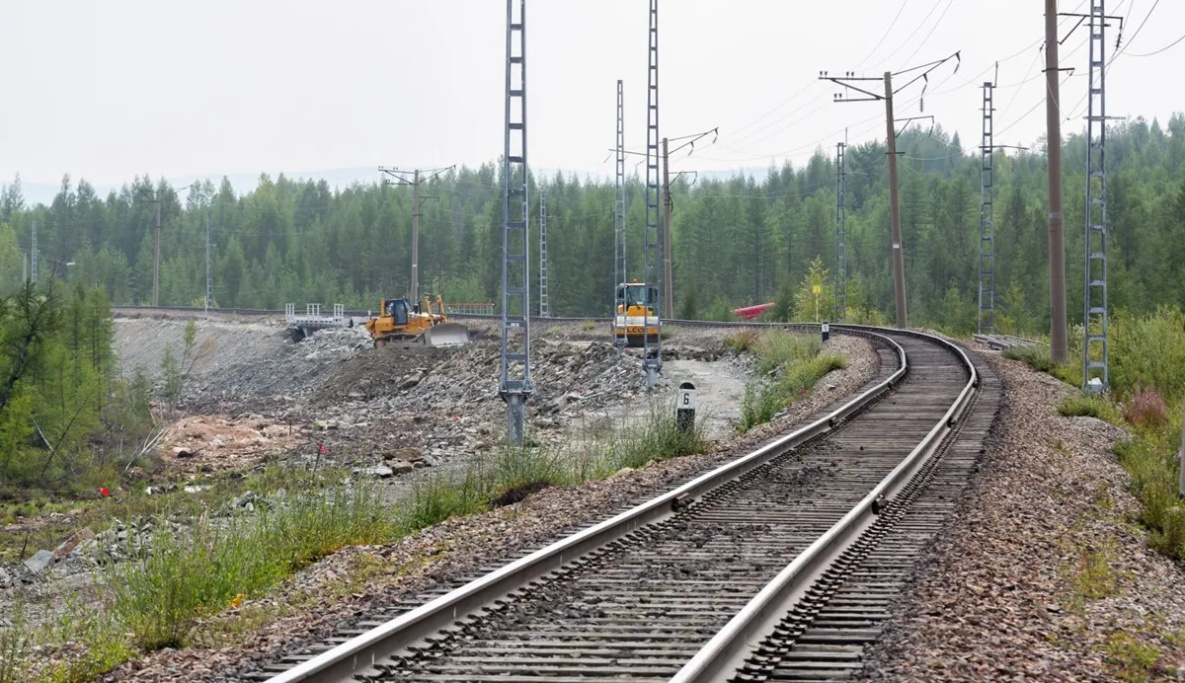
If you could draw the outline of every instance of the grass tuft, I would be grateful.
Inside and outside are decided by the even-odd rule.
[[[1089,416],[1114,424],[1120,424],[1120,416],[1111,402],[1103,396],[1087,393],[1079,393],[1068,398],[1061,403],[1058,408],[1059,414],[1066,417]]]
[[[751,351],[755,346],[759,338],[759,332],[755,329],[746,329],[737,332],[724,338],[723,344],[738,354]]]
[[[757,425],[768,422],[779,412],[807,396],[820,379],[830,372],[847,366],[847,359],[837,354],[821,354],[822,343],[817,337],[792,335],[779,331],[768,331],[753,342],[752,347],[759,357],[758,371],[765,375],[776,375],[776,379],[762,379],[747,385],[738,430],[745,432]]]

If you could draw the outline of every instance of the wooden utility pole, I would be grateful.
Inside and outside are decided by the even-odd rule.
[[[1045,46],[1047,91],[1046,96],[1047,130],[1048,200],[1051,332],[1051,356],[1054,363],[1068,362],[1064,234],[1061,136],[1060,132],[1059,69],[1057,26],[1057,0],[1046,0],[1045,28],[1046,36]]]
[[[413,305],[419,303],[418,284],[418,243],[420,210],[419,205],[420,201],[419,188],[421,181],[421,174],[431,174],[423,180],[429,180],[454,168],[454,165],[446,168],[427,171],[417,169],[410,172],[413,176],[410,180],[405,177],[409,172],[391,168],[379,167],[379,171],[389,176],[389,179],[384,179],[385,183],[412,187],[412,199],[413,203],[412,218],[411,274],[410,299]]]
[[[862,82],[880,81],[880,78],[857,76],[855,72],[846,72],[842,77],[832,76],[825,71],[820,73],[819,80],[827,80],[843,87],[846,91],[834,94],[835,102],[885,101],[886,110],[887,149],[890,193],[891,255],[894,278],[896,325],[900,328],[907,328],[907,321],[903,243],[900,222],[896,141],[896,124],[900,121],[894,118],[893,97],[895,93],[892,82],[893,72],[885,72],[883,76],[884,95],[875,92],[870,84],[865,86]],[[897,75],[921,71],[897,90],[900,91],[919,81],[928,82],[928,74],[953,59],[956,63],[954,70],[956,74],[961,60],[960,53],[956,52],[946,58],[898,72]],[[916,116],[899,120],[906,123],[922,119],[934,120],[932,116]],[[859,92],[863,97],[852,98],[846,96],[847,91]]]
[[[907,327],[903,249],[900,221],[897,157],[895,140],[896,134],[893,107],[892,73],[886,71],[884,75],[887,130],[887,145],[890,193],[890,211],[896,318],[896,326],[903,329]]]
[[[663,179],[664,195],[663,228],[663,264],[664,310],[663,314],[667,320],[674,318],[673,279],[672,266],[672,245],[670,225],[670,218],[672,203],[670,188],[669,163],[669,150],[668,139],[663,137]]]

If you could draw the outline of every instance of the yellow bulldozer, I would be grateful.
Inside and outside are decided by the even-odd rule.
[[[433,312],[431,302],[427,296],[423,297],[422,306],[412,306],[409,300],[402,298],[381,300],[380,315],[367,320],[365,327],[373,339],[375,349],[388,345],[444,347],[462,345],[469,342],[469,332],[466,326],[448,321],[442,297],[437,295],[438,314]]]

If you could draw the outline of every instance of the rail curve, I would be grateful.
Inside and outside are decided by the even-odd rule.
[[[898,364],[871,387],[819,419],[687,483],[504,566],[274,676],[272,682],[368,680],[553,680],[663,680],[716,681],[745,663],[750,643],[771,633],[789,608],[873,530],[885,513],[902,507],[960,426],[981,382],[977,369],[960,347],[936,337],[909,331],[835,325],[834,333],[864,336],[890,349]]]

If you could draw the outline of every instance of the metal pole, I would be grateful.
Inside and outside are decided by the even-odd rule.
[[[30,271],[32,284],[36,285],[38,281],[38,263],[39,257],[37,235],[37,222],[33,220],[31,229]]]
[[[206,220],[206,286],[205,309],[207,313],[212,301],[212,281],[211,258],[211,230],[210,209],[207,207]]]
[[[993,203],[994,159],[993,92],[995,85],[990,81],[983,84],[982,134],[981,151],[981,219],[979,285],[979,306],[977,324],[978,333],[994,334],[994,226]]]
[[[517,23],[514,18],[514,0],[507,0],[504,151],[503,160],[503,239],[500,386],[500,395],[508,406],[508,442],[516,447],[524,444],[526,402],[532,391],[529,360],[530,338],[529,216],[528,191],[525,25],[525,0],[520,0],[520,15]]]
[[[414,303],[419,301],[418,294],[418,239],[419,235],[418,224],[420,212],[419,209],[419,169],[414,171],[413,188],[412,241],[411,284],[411,301]]]
[[[836,239],[836,263],[834,292],[835,304],[835,319],[841,322],[846,319],[846,283],[847,279],[846,268],[846,207],[845,164],[846,142],[837,144],[837,188]]]
[[[625,204],[624,106],[623,101],[623,80],[617,80],[616,169],[615,232],[615,270],[613,286],[614,296],[614,343],[619,353],[623,352],[627,341],[625,331],[625,309],[624,286],[627,276],[626,246]],[[617,328],[619,310],[622,329],[619,336]]]
[[[1057,36],[1057,0],[1046,0],[1046,13],[1045,18],[1046,40],[1045,44],[1047,93],[1046,98],[1047,128],[1050,284],[1051,306],[1051,356],[1054,363],[1064,363],[1068,361],[1065,267],[1065,255],[1063,225],[1062,152],[1061,148],[1058,41]]]
[[[540,265],[539,317],[550,317],[548,296],[547,245],[547,208],[545,198],[541,193],[539,203]]]
[[[895,139],[896,135],[893,108],[892,73],[886,71],[884,75],[887,124],[887,140],[890,192],[890,213],[892,237],[892,253],[894,277],[896,320],[897,328],[907,328],[903,248],[900,221],[897,160]]]
[[[1104,7],[1104,0],[1092,0],[1089,30],[1088,124],[1086,156],[1084,307],[1084,342],[1083,379],[1085,388],[1096,388],[1105,391],[1109,388],[1109,370],[1108,315],[1106,181],[1105,150],[1106,135],[1105,56],[1105,28],[1108,20]],[[1101,386],[1090,384],[1092,379],[1100,380]],[[1097,360],[1092,357],[1092,352],[1096,352]],[[1098,374],[1092,378],[1092,371]]]
[[[661,349],[661,331],[652,344],[648,333],[651,307],[656,315],[662,312],[662,290],[659,285],[661,212],[661,201],[658,172],[660,137],[659,133],[658,26],[658,0],[650,0],[648,44],[648,79],[646,167],[646,223],[644,231],[644,276],[647,292],[643,318],[643,365],[646,377],[645,384],[649,387],[655,384],[662,366]],[[655,294],[655,301],[648,295],[652,290]],[[659,318],[658,327],[662,326]]]
[[[156,208],[154,240],[154,258],[153,281],[152,304],[154,307],[158,305],[160,248],[161,214],[161,205],[160,192],[158,188],[156,202]]]
[[[672,201],[670,189],[668,143],[668,139],[663,137],[663,174],[664,196],[663,229],[663,242],[662,246],[664,269],[663,279],[665,311],[664,315],[668,319],[674,319],[673,276],[672,268],[673,250],[673,243],[671,237],[671,215]]]

